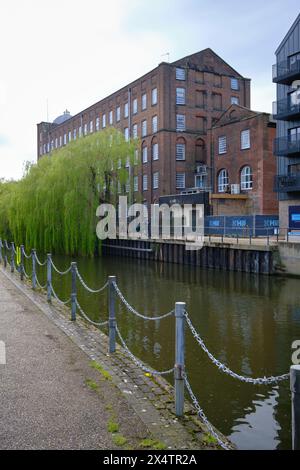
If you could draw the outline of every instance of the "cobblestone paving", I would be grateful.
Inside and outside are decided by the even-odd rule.
[[[211,449],[216,447],[211,441],[205,425],[201,422],[193,408],[186,402],[185,407],[185,417],[178,419],[175,415],[173,389],[163,377],[150,377],[137,368],[121,347],[117,346],[117,351],[113,354],[108,354],[108,338],[106,334],[78,317],[75,323],[70,321],[70,310],[53,301],[51,306],[47,303],[45,291],[33,291],[27,282],[21,283],[17,275],[0,268],[3,274],[10,279],[19,290],[25,295],[59,328],[93,360],[102,366],[104,370],[108,372],[113,382],[126,397],[131,406],[153,435],[157,439],[164,443],[169,449]]]

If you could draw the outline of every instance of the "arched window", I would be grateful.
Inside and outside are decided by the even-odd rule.
[[[229,182],[229,178],[228,173],[226,169],[221,169],[218,175],[218,192],[226,192],[228,188]]]
[[[200,162],[205,163],[206,161],[206,155],[205,142],[201,138],[196,141],[195,157],[196,155],[196,162]]]
[[[158,160],[159,158],[159,149],[158,142],[156,137],[154,137],[151,142],[152,158],[154,160]]]
[[[244,166],[241,171],[241,190],[249,190],[253,188],[253,177],[252,170],[250,166]]]

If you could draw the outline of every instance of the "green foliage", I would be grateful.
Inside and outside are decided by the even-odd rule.
[[[99,387],[99,385],[97,383],[90,379],[87,379],[86,378],[85,383],[91,390],[98,391]]]
[[[113,420],[109,420],[107,426],[107,428],[108,432],[113,433],[117,433],[119,431],[119,427],[118,423],[114,422]]]
[[[92,361],[91,360],[90,365],[93,369],[95,369],[107,380],[112,380],[112,378],[109,372],[108,372],[96,361]]]
[[[127,160],[133,168],[135,151],[138,141],[126,142],[122,133],[113,128],[108,129],[76,140],[64,147],[40,158],[37,164],[26,163],[23,178],[19,181],[0,181],[0,228],[1,236],[14,241],[18,244],[24,244],[27,250],[35,248],[44,252],[61,253],[73,255],[79,254],[92,256],[99,251],[100,243],[96,235],[96,209],[100,203],[107,202],[116,203],[118,194],[118,183],[121,184],[123,194],[127,180],[133,188],[132,180],[134,175],[130,176],[126,165]],[[133,197],[131,189],[129,196]]]
[[[156,450],[162,450],[166,449],[166,445],[160,441],[151,439],[145,439],[140,442],[140,447],[145,448],[150,448]]]
[[[127,442],[127,438],[126,438],[121,434],[114,434],[112,437],[114,444],[120,447],[120,446],[124,446]]]

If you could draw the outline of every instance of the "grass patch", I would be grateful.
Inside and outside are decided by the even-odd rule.
[[[215,444],[217,443],[217,439],[213,436],[211,434],[207,433],[203,438],[204,439],[202,439],[204,443],[209,444]]]
[[[127,443],[127,439],[121,434],[114,434],[112,437],[114,444],[118,446],[123,446]]]
[[[150,448],[156,450],[162,450],[166,449],[166,445],[163,443],[157,440],[149,439],[145,439],[140,442],[140,447],[145,448]]]
[[[85,383],[90,389],[94,391],[98,391],[99,389],[99,385],[97,383],[90,379],[86,379],[85,382]]]
[[[95,361],[91,361],[90,364],[91,367],[96,370],[107,380],[112,380],[112,378],[109,372],[106,371],[99,363]]]
[[[115,422],[111,420],[109,420],[107,426],[108,432],[113,433],[117,433],[119,431],[119,427],[118,423]]]

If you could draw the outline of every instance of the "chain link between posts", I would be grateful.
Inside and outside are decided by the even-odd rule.
[[[108,321],[100,322],[96,322],[90,319],[85,313],[80,305],[76,299],[76,306],[77,306],[80,313],[87,321],[95,326],[99,327],[104,326],[108,324]]]
[[[193,336],[204,352],[205,352],[215,366],[224,373],[234,378],[246,383],[250,383],[256,385],[267,385],[280,382],[281,381],[288,380],[291,374],[286,374],[275,376],[256,378],[246,377],[238,374],[234,372],[230,369],[226,365],[222,363],[211,354],[207,348],[204,342],[196,330],[191,321],[187,312],[185,312],[186,321],[191,331]]]
[[[128,310],[137,316],[145,320],[152,320],[150,321],[160,320],[168,317],[174,314],[174,309],[167,313],[163,315],[155,317],[149,317],[141,314],[136,310],[129,304],[120,290],[116,282],[114,280],[113,284],[114,288],[120,299],[126,307],[127,309]]]
[[[158,371],[147,366],[141,361],[130,351],[125,342],[119,330],[117,325],[115,325],[116,331],[121,343],[123,348],[129,357],[132,359],[134,363],[144,371],[152,375],[159,375],[161,376],[170,374],[174,372],[174,367],[171,369],[164,371]]]
[[[107,282],[100,288],[96,290],[93,289],[88,286],[85,282],[80,274],[78,269],[76,265],[76,273],[78,278],[80,282],[87,291],[91,293],[99,293],[103,291],[107,288],[108,284],[108,282]]]

